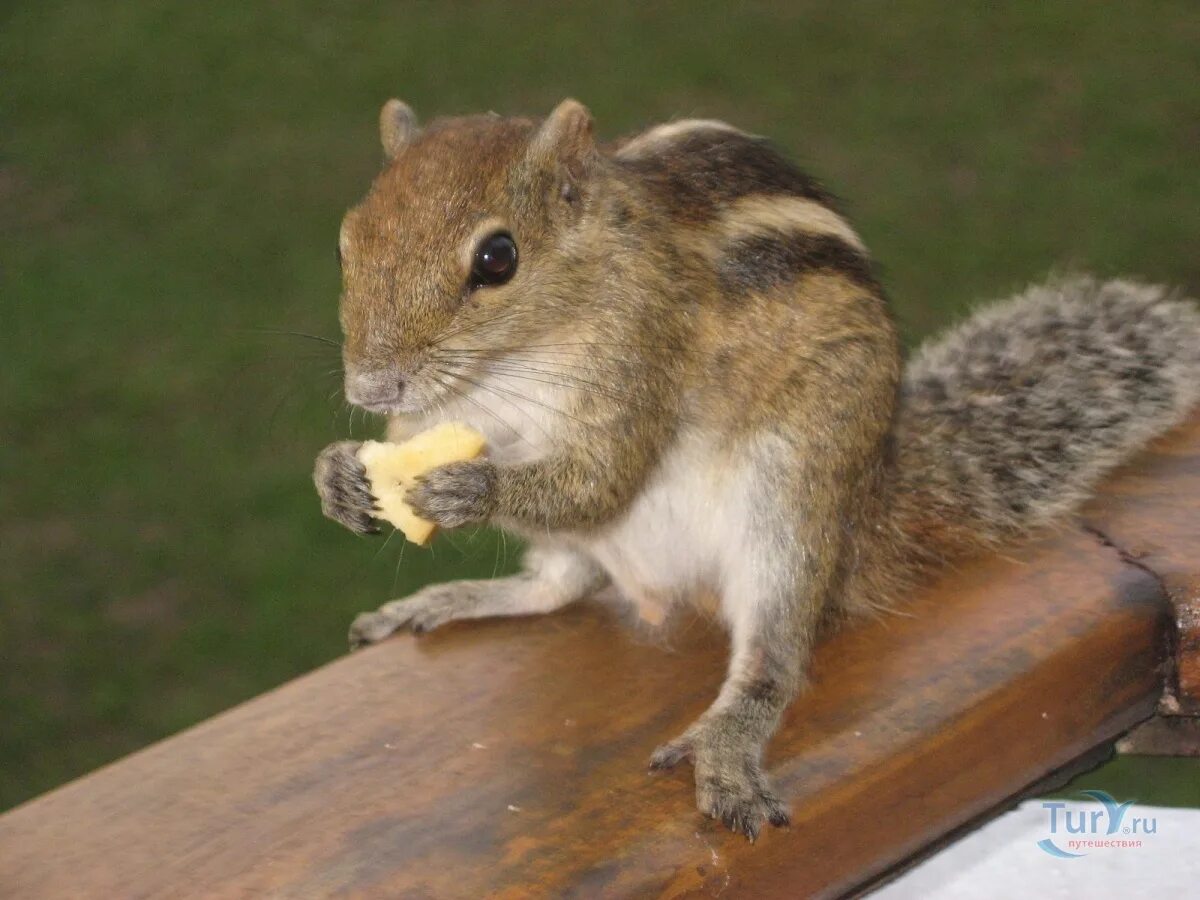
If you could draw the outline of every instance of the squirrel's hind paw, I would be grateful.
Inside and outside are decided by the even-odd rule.
[[[651,755],[650,766],[656,770],[670,768],[689,757],[695,766],[696,800],[698,809],[711,818],[718,820],[734,832],[744,834],[752,843],[758,836],[765,821],[780,828],[791,823],[785,805],[774,792],[754,753],[737,741],[711,732],[721,730],[719,725],[706,723],[695,726],[677,739],[661,746]]]

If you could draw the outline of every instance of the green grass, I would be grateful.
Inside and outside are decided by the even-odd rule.
[[[1148,276],[1200,289],[1200,55],[1200,10],[1193,1],[1117,3],[1021,2],[997,8],[936,2],[567,4],[533,3],[123,2],[68,1],[5,5],[0,41],[4,89],[0,105],[0,674],[0,808],[13,804],[339,655],[351,614],[431,579],[510,566],[489,534],[424,553],[357,539],[321,519],[307,476],[316,450],[351,426],[335,398],[334,359],[304,342],[254,330],[274,327],[336,335],[334,243],[341,212],[361,194],[379,163],[374,114],[387,96],[402,95],[424,116],[475,110],[543,112],[567,94],[587,101],[608,136],[676,115],[720,116],[774,137],[840,192],[879,259],[909,337],[918,337],[977,301],[1066,265]],[[1198,771],[1124,763],[1120,775],[1141,799],[1199,803],[1184,786]]]

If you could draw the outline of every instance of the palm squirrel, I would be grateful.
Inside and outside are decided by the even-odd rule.
[[[653,620],[685,601],[707,607],[730,631],[732,647],[727,678],[713,704],[689,729],[652,753],[654,768],[692,760],[699,809],[753,839],[765,821],[784,825],[789,815],[761,767],[763,751],[786,706],[804,685],[812,647],[823,626],[844,616],[889,607],[936,565],[1033,530],[1072,509],[1106,471],[1183,418],[1200,397],[1200,311],[1162,288],[1126,281],[1058,280],[986,309],[903,362],[896,329],[866,247],[825,189],[762,139],[715,120],[675,121],[608,145],[596,142],[588,109],[568,99],[542,121],[489,115],[440,119],[421,129],[409,107],[393,99],[381,111],[381,138],[387,161],[364,200],[346,214],[338,241],[344,284],[340,305],[346,397],[352,404],[389,417],[388,438],[396,441],[440,421],[463,421],[487,435],[489,457],[433,469],[407,497],[417,513],[446,528],[487,521],[527,540],[523,571],[512,577],[434,585],[358,617],[350,630],[353,645],[371,644],[406,626],[419,633],[454,620],[551,612],[610,585]],[[356,532],[373,531],[373,501],[353,442],[337,442],[320,453],[314,475],[325,514]]]

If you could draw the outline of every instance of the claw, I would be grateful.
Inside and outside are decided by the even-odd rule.
[[[691,758],[696,770],[696,801],[700,811],[735,832],[743,834],[753,843],[759,835],[765,821],[779,828],[791,823],[783,804],[773,791],[758,762],[759,752],[755,746],[730,741],[732,735],[726,730],[714,734],[714,729],[725,727],[721,724],[709,722],[696,725],[683,735],[661,746],[651,755],[650,764],[652,771],[670,768],[686,758]]]
[[[378,510],[378,500],[373,496],[365,479],[365,471],[356,456],[358,444],[353,442],[340,442],[328,446],[318,457],[314,471],[314,478],[325,515],[356,533],[363,534],[374,534],[379,532],[378,527],[371,522]]]
[[[363,612],[354,619],[349,630],[348,640],[351,650],[357,650],[386,638],[396,630],[398,626],[378,612]]]
[[[672,768],[684,759],[692,756],[693,749],[690,743],[683,740],[678,740],[663,745],[656,749],[651,756],[650,763],[651,770],[664,770]]]

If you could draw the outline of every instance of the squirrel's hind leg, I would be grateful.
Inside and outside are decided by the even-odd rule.
[[[755,602],[744,617],[731,621],[733,646],[728,675],[714,703],[684,734],[657,749],[651,757],[651,769],[669,768],[686,757],[693,762],[697,805],[701,811],[754,841],[764,821],[779,826],[789,824],[786,806],[776,794],[761,764],[766,744],[776,729],[783,711],[801,687],[815,618],[796,608],[793,599],[781,595],[787,588],[777,584],[778,593],[768,602]]]
[[[526,552],[523,571],[516,575],[497,579],[465,580],[429,585],[411,596],[388,602],[375,611],[360,614],[351,625],[349,639],[352,650],[375,643],[406,627],[419,634],[455,620],[540,614],[553,611],[585,597],[604,586],[606,577],[601,569],[587,557],[560,545],[532,545]]]
[[[798,528],[786,506],[774,505],[770,497],[778,495],[778,480],[764,478],[748,491],[752,503],[742,512],[747,516],[744,529],[732,525],[729,532],[746,536],[725,555],[721,613],[731,633],[731,657],[727,677],[714,703],[684,734],[657,749],[651,757],[652,769],[667,768],[686,758],[693,762],[697,804],[700,811],[754,840],[765,821],[778,826],[789,824],[786,806],[774,790],[762,766],[765,747],[778,726],[782,713],[802,687],[835,564],[829,557],[832,518],[820,515],[820,501],[813,497]]]

